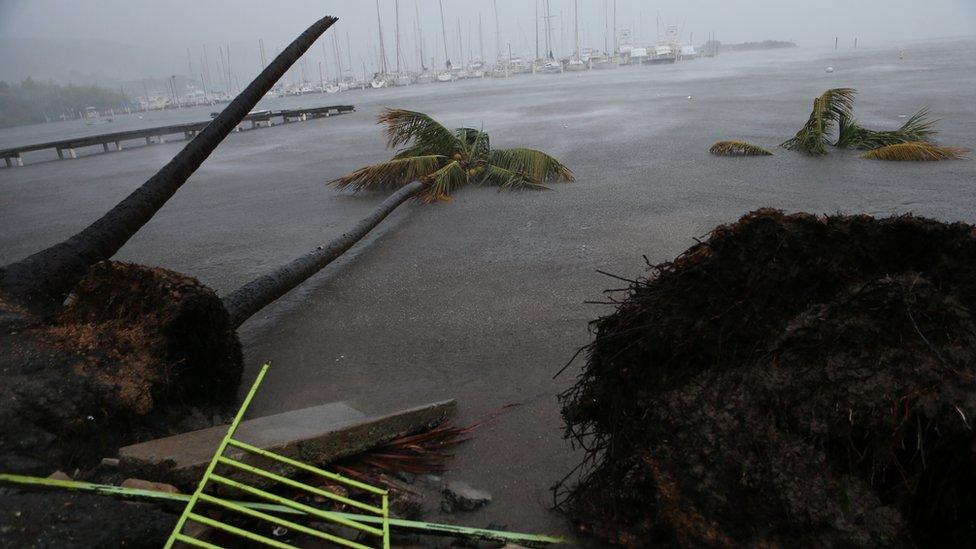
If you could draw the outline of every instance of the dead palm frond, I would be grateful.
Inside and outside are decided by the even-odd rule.
[[[786,149],[798,151],[815,156],[828,154],[826,147],[829,143],[829,135],[835,124],[843,118],[853,118],[853,102],[857,91],[852,88],[836,88],[827,90],[819,97],[814,100],[813,108],[806,124],[790,139],[780,145]]]
[[[893,161],[935,161],[953,159],[962,159],[967,157],[968,149],[956,147],[939,146],[926,142],[913,142],[890,145],[875,149],[862,154],[860,158]]]
[[[385,109],[379,117],[379,123],[385,125],[389,148],[403,146],[390,161],[362,168],[332,181],[331,184],[340,189],[351,188],[356,191],[368,189],[390,189],[402,187],[414,181],[421,181],[425,186],[419,197],[422,202],[447,201],[454,192],[469,183],[495,186],[505,189],[545,189],[545,183],[574,180],[571,170],[553,157],[538,150],[523,148],[492,150],[487,132],[472,128],[458,128],[452,132],[425,114],[401,109]]]
[[[850,117],[842,117],[839,122],[839,135],[835,146],[841,148],[869,150],[896,144],[919,142],[928,142],[938,133],[935,129],[936,120],[929,119],[928,108],[922,108],[912,116],[897,130],[878,131],[865,128],[859,125],[855,119]]]
[[[712,146],[708,151],[712,154],[720,156],[769,156],[774,154],[772,152],[762,147],[739,141],[719,141]]]

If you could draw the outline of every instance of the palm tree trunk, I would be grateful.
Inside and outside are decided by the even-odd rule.
[[[297,38],[187,146],[153,176],[99,219],[69,239],[0,269],[0,292],[13,300],[36,310],[49,310],[57,306],[77,283],[91,265],[111,257],[156,213],[291,66],[337,19],[325,16],[311,26]]]
[[[280,267],[268,274],[261,276],[222,298],[223,303],[230,317],[231,325],[236,328],[257,312],[294,288],[332,262],[361,239],[390,213],[405,201],[417,195],[425,186],[419,182],[413,182],[396,191],[387,198],[365,218],[360,221],[350,230],[327,244]]]

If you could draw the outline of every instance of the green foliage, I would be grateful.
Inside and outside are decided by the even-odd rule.
[[[57,119],[64,115],[72,117],[87,107],[94,107],[98,109],[123,108],[129,100],[119,92],[95,86],[80,86],[72,85],[62,86],[51,83],[38,82],[28,78],[19,84],[0,81],[0,127],[13,126],[44,122]]]
[[[573,181],[573,173],[556,159],[538,150],[522,148],[492,150],[488,134],[474,128],[459,128],[452,132],[425,114],[401,109],[385,109],[378,118],[378,122],[386,127],[387,145],[392,148],[402,146],[389,161],[365,167],[329,182],[339,189],[350,188],[357,191],[367,189],[396,189],[417,180],[427,184],[419,199],[425,202],[448,200],[453,193],[467,184],[487,185],[507,189],[546,189],[545,182]]]
[[[969,150],[964,148],[955,147],[939,146],[926,142],[912,142],[889,145],[875,149],[862,154],[860,158],[893,161],[934,161],[965,158]]]
[[[870,150],[896,144],[918,142],[928,142],[938,133],[935,129],[936,121],[929,118],[928,109],[922,108],[910,118],[897,130],[881,131],[872,130],[861,127],[854,118],[842,117],[839,122],[839,136],[835,146],[840,148]]]
[[[780,145],[786,149],[800,151],[813,156],[826,155],[829,135],[835,125],[843,118],[849,119],[853,117],[853,102],[857,91],[851,88],[836,88],[827,90],[819,97],[814,100],[813,108],[806,124],[790,139]]]
[[[762,147],[739,141],[719,141],[712,146],[709,150],[710,153],[720,156],[769,156],[774,154],[772,152]]]

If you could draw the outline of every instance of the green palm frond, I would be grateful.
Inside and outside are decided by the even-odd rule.
[[[454,160],[445,165],[435,172],[431,173],[427,177],[429,184],[421,195],[421,200],[426,203],[444,200],[448,200],[454,191],[458,189],[467,183],[467,173],[460,161]]]
[[[460,148],[461,143],[456,135],[424,113],[402,109],[391,109],[387,108],[378,116],[378,123],[386,126],[387,146],[392,148],[409,143],[413,141],[412,149],[421,154],[448,154]]]
[[[838,142],[834,145],[841,148],[871,150],[890,145],[917,142],[928,142],[938,133],[935,129],[936,120],[929,119],[928,108],[922,108],[911,117],[897,130],[877,131],[861,127],[853,118],[843,117],[840,121]]]
[[[329,183],[339,189],[352,188],[356,191],[367,189],[394,189],[431,175],[439,170],[448,157],[441,155],[426,155],[401,158],[395,158],[389,161],[362,168],[342,177],[333,180]]]
[[[507,170],[523,174],[530,178],[534,183],[555,182],[563,181],[570,182],[575,180],[572,171],[552,156],[537,150],[524,148],[513,148],[492,150],[488,159],[491,164]]]
[[[968,149],[956,147],[939,146],[926,142],[912,142],[890,145],[875,149],[862,154],[860,158],[893,161],[935,161],[953,159],[962,159],[967,157]]]
[[[501,167],[497,165],[489,164],[485,166],[481,176],[480,184],[496,186],[501,189],[512,190],[548,190],[549,188],[527,174],[522,173]]]
[[[812,111],[806,124],[790,139],[780,145],[786,149],[800,151],[814,156],[818,156],[827,154],[828,137],[834,124],[845,118],[849,119],[853,117],[853,102],[857,91],[852,88],[837,88],[827,90],[819,97],[815,99]]]
[[[719,141],[712,146],[708,151],[712,154],[720,156],[769,156],[774,154],[772,152],[762,147],[739,141]]]

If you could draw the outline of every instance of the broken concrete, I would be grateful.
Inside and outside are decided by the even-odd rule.
[[[450,418],[456,411],[456,401],[448,400],[372,417],[342,402],[332,403],[244,421],[237,430],[236,439],[269,451],[314,465],[326,465],[344,457],[359,453],[396,438],[431,428]],[[134,475],[167,482],[187,491],[193,491],[229,426],[223,425],[123,447],[119,452],[120,467]],[[245,453],[235,448],[228,448],[224,455],[287,476],[293,476],[295,471],[290,467]],[[262,485],[260,477],[234,473],[225,475],[242,479],[253,485]]]

